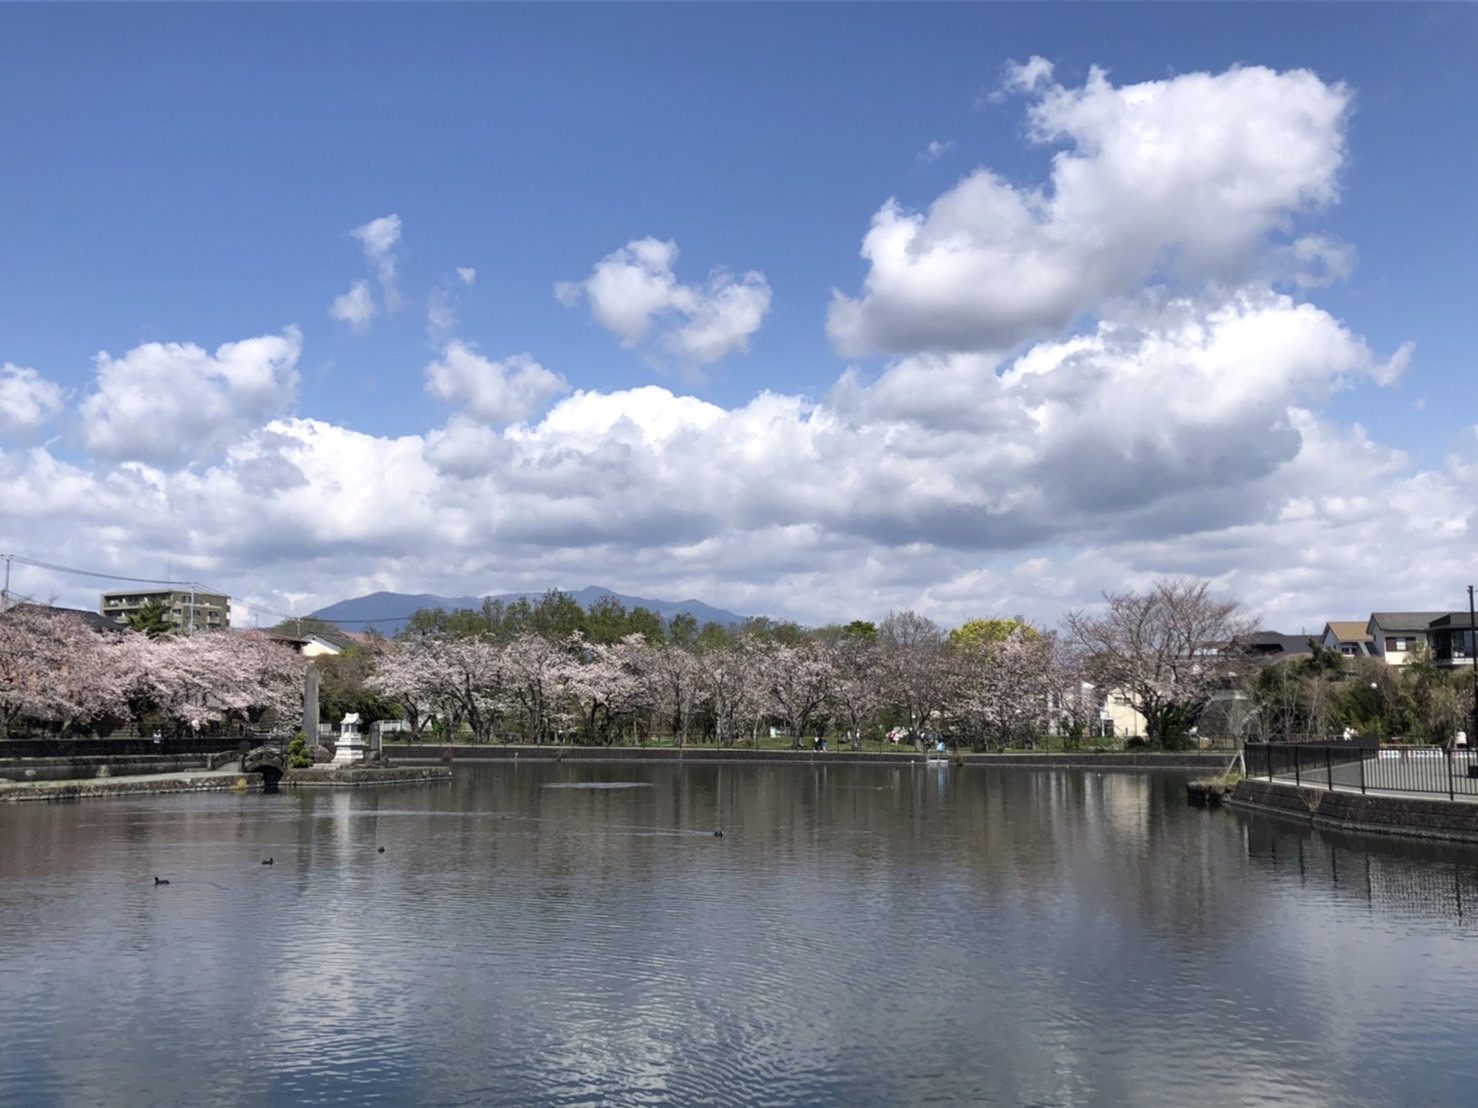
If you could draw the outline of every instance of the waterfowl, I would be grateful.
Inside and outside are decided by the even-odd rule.
[[[163,879],[155,875],[154,880],[155,886],[168,885],[171,882],[167,879]]]
[[[275,857],[270,857],[262,861],[261,864],[265,866],[270,866],[274,865]]]
[[[381,854],[385,853],[385,847],[381,846],[377,848],[377,852]]]
[[[720,829],[716,829],[713,833],[713,837],[718,838],[724,837],[724,832]]]

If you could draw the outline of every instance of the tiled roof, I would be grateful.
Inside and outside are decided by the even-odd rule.
[[[1426,612],[1373,612],[1370,621],[1385,631],[1425,631],[1434,620],[1448,613],[1441,611],[1428,611]]]
[[[1327,629],[1333,632],[1337,640],[1341,642],[1371,642],[1374,638],[1368,631],[1368,622],[1358,621],[1330,621],[1327,625]]]

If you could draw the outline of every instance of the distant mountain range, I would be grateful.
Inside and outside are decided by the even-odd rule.
[[[387,636],[395,635],[416,611],[422,609],[443,609],[449,612],[464,609],[480,610],[484,599],[480,596],[445,597],[425,594],[376,593],[340,601],[311,613],[312,617],[336,623],[343,630],[357,631],[372,628]],[[747,618],[696,600],[668,601],[622,595],[598,586],[591,586],[568,594],[587,609],[600,598],[613,597],[628,610],[643,607],[669,620],[677,614],[691,614],[700,625],[710,622],[726,625],[740,624]],[[525,598],[533,602],[543,596],[542,591],[495,594],[491,599],[510,603]]]

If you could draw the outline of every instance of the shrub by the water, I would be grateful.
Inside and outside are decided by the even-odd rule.
[[[290,768],[310,768],[314,763],[313,753],[308,746],[306,733],[298,732],[288,745],[287,751]]]

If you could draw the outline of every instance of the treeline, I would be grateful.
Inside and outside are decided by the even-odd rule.
[[[667,741],[739,745],[776,730],[796,747],[823,739],[860,746],[893,731],[908,740],[1000,745],[1028,742],[1050,730],[1071,740],[1087,733],[1086,706],[1074,693],[1075,673],[1055,634],[1018,619],[978,619],[950,632],[912,611],[891,614],[879,624],[865,621],[815,628],[761,617],[727,627],[681,614],[666,620],[643,607],[627,610],[616,598],[603,598],[587,608],[557,590],[533,601],[486,601],[480,609],[417,611],[392,641],[381,641],[322,660],[321,701],[331,720],[353,710],[365,721],[403,718],[417,738],[550,742],[565,738],[588,743]]]
[[[458,611],[417,611],[393,640],[378,636],[311,663],[319,670],[322,717],[331,723],[354,711],[366,722],[402,719],[416,737],[435,740],[748,743],[775,729],[797,746],[823,738],[859,746],[888,735],[982,747],[1034,744],[1050,734],[1069,747],[1096,733],[1109,697],[1139,712],[1145,742],[1172,749],[1203,739],[1325,740],[1349,732],[1428,743],[1450,743],[1471,710],[1466,673],[1441,668],[1422,648],[1411,652],[1406,666],[1349,658],[1321,649],[1270,665],[1257,663],[1246,648],[1257,621],[1236,602],[1211,595],[1207,582],[1160,580],[1144,592],[1107,595],[1100,610],[1065,615],[1061,633],[1015,618],[978,618],[950,631],[914,611],[816,628],[763,618],[727,626],[625,606],[609,596],[586,608],[564,593]],[[155,619],[136,629],[93,629],[76,613],[26,604],[0,613],[0,733],[89,734],[131,724],[183,732],[240,724],[288,726],[301,713],[304,658],[286,645],[306,631],[333,632],[327,623],[292,620],[269,633],[208,631],[189,634]]]

